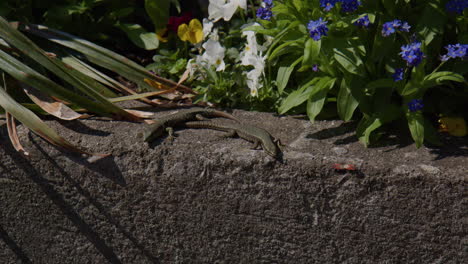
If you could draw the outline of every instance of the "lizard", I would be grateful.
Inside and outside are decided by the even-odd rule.
[[[252,149],[256,149],[260,144],[265,152],[269,155],[276,159],[277,159],[281,151],[279,149],[279,140],[271,136],[268,131],[262,128],[257,127],[249,124],[241,123],[231,123],[233,122],[227,124],[215,121],[192,121],[184,123],[185,127],[190,128],[205,128],[218,130],[227,132],[229,133],[224,136],[229,137],[238,136],[246,140],[254,143]]]
[[[168,137],[171,141],[174,137],[173,132],[173,127],[175,126],[182,125],[184,122],[198,120],[202,120],[207,119],[204,117],[223,117],[227,118],[240,122],[238,119],[230,114],[220,111],[212,109],[200,108],[194,108],[190,109],[182,110],[176,113],[164,116],[158,119],[156,119],[154,124],[152,124],[145,130],[140,134],[143,138],[145,142],[149,142],[160,136],[166,131],[169,135]]]

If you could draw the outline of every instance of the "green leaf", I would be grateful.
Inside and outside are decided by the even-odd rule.
[[[184,69],[186,69],[185,68],[187,64],[187,59],[183,58],[180,58],[175,62],[169,71],[169,73],[174,74],[176,74]]]
[[[365,89],[362,88],[366,86],[366,79],[360,77],[356,75],[354,75],[347,73],[348,74],[344,74],[344,79],[346,82],[346,84],[351,93],[353,98],[354,98],[358,101],[359,105],[358,105],[360,110],[364,113],[368,114],[369,116],[372,111],[372,100],[370,96],[366,93]]]
[[[283,114],[285,113],[291,109],[305,102],[308,98],[314,87],[314,84],[318,82],[321,78],[314,78],[308,82],[300,87],[298,90],[294,91],[288,95],[288,97],[284,99],[281,105],[278,110],[279,114]]]
[[[422,114],[422,112],[418,111],[416,112],[408,112],[406,116],[408,121],[408,125],[413,139],[415,142],[417,148],[421,147],[424,141],[424,118]]]
[[[155,31],[165,28],[167,23],[168,23],[169,18],[169,14],[170,4],[171,0],[145,0],[145,9],[148,15],[151,19],[154,25],[156,30]]]
[[[321,45],[321,40],[315,42],[312,38],[308,38],[308,39],[305,43],[304,51],[304,55],[302,63],[302,65],[308,65],[310,66],[318,57],[320,53]]]
[[[293,4],[294,6],[297,10],[297,12],[301,12],[304,7],[305,4],[303,0],[293,0]]]
[[[294,69],[294,68],[302,59],[302,57],[298,59],[289,66],[287,67],[285,66],[279,67],[276,81],[277,83],[278,90],[281,94],[283,92],[289,80],[291,74]]]
[[[390,88],[394,86],[395,85],[395,81],[392,79],[386,78],[382,78],[384,79],[380,79],[373,81],[372,81],[366,84],[366,88],[370,90],[373,90],[379,88]]]
[[[68,89],[66,89],[30,68],[6,53],[0,50],[0,68],[9,74],[14,78],[35,88],[49,95],[54,96],[66,101],[74,103],[90,111],[106,116],[111,116],[110,108],[109,110],[102,104],[95,102],[77,94]]]
[[[136,83],[142,89],[151,91],[156,89],[143,80],[147,79],[162,83],[167,87],[176,86],[176,82],[162,78],[150,73],[148,70],[134,62],[116,53],[78,37],[61,31],[45,27],[46,26],[27,24],[21,24],[20,29],[35,35],[57,43],[79,52],[84,58],[95,64],[115,72]],[[190,89],[180,84],[179,87],[189,91]]]
[[[300,44],[301,40],[291,40],[293,41],[288,41],[280,45],[272,51],[268,58],[270,61],[280,55],[284,55],[284,54],[293,52],[296,50],[292,47],[300,47],[299,42]]]
[[[439,9],[436,3],[432,3],[428,2],[420,18],[416,27],[415,31],[419,33],[419,36],[422,36],[426,46],[428,46],[436,36],[443,36],[444,27],[446,23],[447,18],[446,13],[440,7]]]
[[[356,134],[359,139],[359,140],[366,148],[370,143],[370,136],[372,132],[378,128],[383,124],[381,120],[380,119],[376,117],[372,117],[364,116],[359,123],[357,128],[356,130]]]
[[[365,52],[364,47],[358,40],[354,39],[347,40],[343,39],[340,39],[333,42],[336,43],[336,47],[333,48],[335,60],[348,72],[356,75],[365,76],[365,71],[363,62],[361,58],[361,54]]]
[[[351,92],[344,79],[343,79],[341,83],[341,85],[337,98],[337,107],[338,113],[341,119],[345,121],[349,121],[352,117],[359,103],[353,96]]]
[[[148,32],[138,24],[120,24],[120,22],[117,26],[124,31],[132,42],[139,47],[148,50],[152,50],[157,49],[159,45],[159,41],[156,34],[152,32]]]
[[[448,71],[445,71],[441,72],[437,72],[429,74],[424,77],[422,87],[426,89],[434,86],[443,84],[443,82],[447,81],[464,82],[465,80],[463,76],[457,73],[452,72]]]
[[[336,80],[336,78],[325,77],[321,77],[319,82],[315,86],[308,100],[307,107],[307,113],[309,118],[311,122],[314,122],[316,117],[321,111],[325,103],[325,100],[327,96],[328,91],[332,88]]]
[[[13,46],[26,55],[68,83],[72,85],[97,102],[98,107],[94,107],[95,110],[99,110],[99,113],[106,116],[110,116],[124,118],[128,120],[137,120],[140,119],[113,104],[106,99],[99,91],[101,84],[89,77],[73,69],[72,69],[57,58],[51,58],[41,49],[34,43],[20,32],[11,26],[7,21],[0,17],[0,35]],[[10,57],[7,53],[2,53],[5,58]],[[24,69],[15,69],[9,65],[15,71],[21,71]],[[24,77],[27,79],[31,76],[28,75]],[[23,68],[28,68],[24,64]],[[34,84],[29,84],[34,87]]]

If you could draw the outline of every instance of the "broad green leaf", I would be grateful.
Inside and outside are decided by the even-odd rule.
[[[38,117],[31,111],[18,103],[4,90],[3,86],[0,85],[0,106],[12,115],[30,129],[34,132],[53,144],[75,152],[99,156],[108,156],[108,154],[92,154],[81,150],[77,148],[70,143],[62,137],[58,135],[55,131],[48,126]]]
[[[288,41],[280,45],[272,51],[269,57],[267,58],[270,60],[272,60],[278,56],[283,55],[287,53],[293,52],[295,49],[292,47],[300,47],[299,42],[300,44],[301,40],[291,40],[293,41]]]
[[[370,115],[372,111],[372,98],[366,93],[365,89],[362,88],[366,86],[366,84],[367,80],[356,75],[351,74],[347,73],[348,74],[344,74],[344,79],[349,90],[353,98],[359,103],[358,107],[362,112],[367,114]]]
[[[281,94],[282,93],[288,82],[291,74],[294,69],[294,67],[302,60],[302,56],[301,58],[292,63],[291,65],[287,67],[285,66],[279,67],[279,68],[276,81],[277,83],[278,90]]]
[[[437,72],[429,74],[424,77],[422,87],[426,89],[437,85],[441,85],[443,82],[447,81],[464,82],[465,80],[463,76],[457,73],[448,71],[444,71],[442,72]]]
[[[366,148],[370,143],[370,136],[372,132],[378,128],[383,124],[379,118],[373,117],[364,116],[359,123],[357,128],[356,130],[356,134],[359,139],[359,140]]]
[[[301,86],[298,90],[294,91],[288,95],[288,97],[284,99],[281,105],[278,110],[279,114],[283,114],[285,113],[294,107],[298,106],[303,103],[307,100],[314,87],[314,84],[318,82],[321,78],[313,78],[312,80]]]
[[[407,97],[412,96],[417,98],[419,94],[421,97],[425,89],[422,89],[422,84],[425,77],[424,65],[420,64],[412,69],[411,79],[410,80],[404,87],[400,94],[403,96]]]
[[[363,62],[361,58],[361,54],[365,52],[364,47],[358,40],[354,39],[347,40],[345,39],[338,39],[335,48],[333,48],[335,60],[348,72],[356,75],[365,76],[365,71]]]
[[[156,34],[152,32],[147,32],[144,28],[137,24],[118,24],[118,27],[124,31],[132,42],[139,47],[148,50],[152,50],[157,49],[159,45],[159,41]]]
[[[302,65],[309,65],[309,66],[314,63],[312,62],[317,59],[320,53],[321,45],[321,40],[315,42],[312,38],[308,38],[306,42],[305,41],[304,54]]]
[[[296,8],[298,12],[301,12],[304,7],[305,4],[303,0],[293,0],[293,4],[295,8]]]
[[[408,112],[406,115],[408,121],[408,125],[413,139],[415,142],[417,148],[421,147],[424,141],[424,118],[422,114],[422,112],[418,111],[416,112]]]
[[[272,11],[273,13],[278,15],[279,14],[285,14],[289,15],[289,7],[282,3],[275,3],[272,9]]]
[[[366,88],[370,90],[373,90],[379,88],[390,88],[394,86],[395,85],[395,81],[393,79],[385,78],[384,79],[380,79],[373,81],[370,82],[366,84]]]
[[[312,92],[309,97],[307,105],[307,113],[309,118],[311,122],[314,122],[316,117],[321,111],[325,103],[325,100],[327,96],[328,91],[332,88],[336,80],[336,78],[325,77],[321,77],[319,82],[315,86]]]
[[[171,0],[145,0],[145,9],[148,15],[151,19],[154,25],[156,30],[155,31],[165,28],[167,23],[168,23],[169,18],[169,14],[170,4]]]
[[[436,3],[428,1],[415,29],[415,31],[419,33],[419,37],[421,35],[427,47],[431,41],[437,36],[442,36],[446,22],[447,17],[446,12],[439,8]]]
[[[269,59],[267,60],[271,60],[270,56],[272,52],[285,35],[291,30],[299,25],[300,23],[299,21],[296,21],[292,22],[288,22],[288,26],[282,30],[277,34],[274,37],[274,39],[268,50],[266,54],[266,57]]]
[[[345,121],[349,121],[352,117],[355,111],[359,104],[359,102],[355,99],[351,93],[351,92],[344,79],[343,79],[341,83],[340,89],[337,98],[337,110],[339,115],[341,119]]]

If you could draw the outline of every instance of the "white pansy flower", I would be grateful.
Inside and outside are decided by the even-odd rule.
[[[209,20],[206,18],[204,18],[203,21],[203,38],[205,38],[209,35],[211,34],[213,27],[213,22]]]
[[[238,8],[246,9],[247,7],[247,1],[245,0],[210,0],[209,3],[208,9],[209,17],[210,20],[214,20],[215,22],[222,18],[226,21],[229,21],[232,17]]]
[[[265,62],[266,57],[262,55],[262,51],[266,50],[266,46],[259,45],[256,38],[254,31],[244,31],[242,35],[246,37],[246,42],[245,47],[240,56],[241,64],[245,66],[253,66],[253,69],[246,73],[247,81],[247,86],[249,87],[251,96],[258,96],[258,89],[262,88],[261,78],[264,74]],[[253,25],[258,25],[257,23]]]
[[[223,71],[225,68],[224,58],[225,54],[225,48],[221,46],[221,45],[218,41],[211,39],[207,40],[202,46],[205,50],[205,54],[204,52],[201,57],[201,61],[206,63],[208,67],[212,66],[213,64],[216,68],[216,71]]]

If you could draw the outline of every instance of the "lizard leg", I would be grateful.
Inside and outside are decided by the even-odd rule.
[[[260,140],[259,142],[258,140],[254,142],[252,148],[250,148],[255,150],[258,149],[258,148],[260,144]]]
[[[202,121],[207,120],[209,119],[204,116],[200,114],[196,114],[195,117],[197,120]]]
[[[167,127],[166,130],[168,134],[168,139],[169,141],[173,141],[176,136],[174,135],[174,131],[172,127]]]
[[[286,146],[279,140],[281,139],[276,139],[275,137],[274,142],[278,147],[278,148],[282,149]]]
[[[228,132],[220,137],[226,138],[231,137],[235,137],[237,133],[236,132],[235,130],[231,129],[225,132]]]

